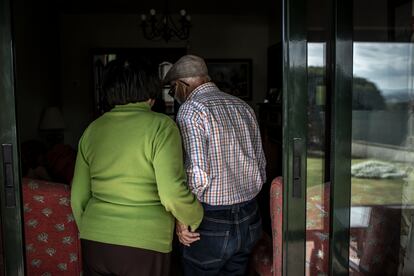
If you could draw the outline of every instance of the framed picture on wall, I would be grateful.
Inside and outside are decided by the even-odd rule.
[[[213,81],[222,91],[238,97],[244,100],[251,100],[252,88],[252,59],[206,59],[206,63],[208,68],[209,74]]]

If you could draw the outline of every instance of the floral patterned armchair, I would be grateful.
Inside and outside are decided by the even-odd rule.
[[[308,188],[307,211],[307,222],[306,237],[307,251],[310,251],[310,255],[307,256],[307,273],[310,275],[329,275],[329,243],[330,221],[330,181],[322,184],[319,190],[316,191],[317,196],[312,196]],[[313,224],[313,228],[309,226]]]
[[[273,275],[282,276],[282,262],[283,224],[283,184],[282,177],[277,177],[271,182],[270,195],[270,209],[271,219],[272,237],[269,237],[265,232],[259,241],[252,253],[252,267],[255,272],[262,276],[269,276]]]
[[[80,275],[81,271],[80,256],[80,246],[77,227],[73,217],[70,205],[70,186],[64,184],[31,179],[29,178],[23,178],[22,183],[24,210],[24,227],[26,254],[26,269],[27,275],[49,276],[54,275]]]
[[[374,205],[372,206],[364,206],[369,212],[369,219],[366,227],[359,229],[351,229],[351,240],[355,245],[353,249],[360,263],[351,263],[350,275],[400,275],[399,271],[399,267],[401,260],[400,251],[401,217],[402,207],[398,205]],[[410,274],[401,274],[404,275],[412,275]]]
[[[272,238],[264,233],[263,236],[256,246],[252,254],[252,266],[255,273],[264,276],[282,276],[282,270],[283,220],[283,184],[282,177],[277,177],[271,182],[270,197],[270,210],[271,218]],[[323,184],[323,198],[320,198],[314,202],[312,201],[308,203],[317,206],[318,217],[322,217],[322,227],[306,231],[306,241],[311,244],[309,265],[306,271],[311,275],[328,275],[329,262],[328,258],[329,254],[329,215],[330,183]]]

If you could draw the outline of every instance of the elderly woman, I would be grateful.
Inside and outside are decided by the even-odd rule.
[[[80,232],[84,275],[168,275],[175,220],[195,230],[201,222],[203,211],[201,205],[187,188],[184,168],[181,138],[176,124],[168,116],[150,111],[154,100],[161,89],[160,81],[155,73],[140,63],[121,61],[116,60],[109,63],[104,73],[103,88],[109,103],[113,108],[91,123],[80,138],[71,194],[71,203],[75,219]],[[194,239],[198,239],[198,234],[194,233]]]

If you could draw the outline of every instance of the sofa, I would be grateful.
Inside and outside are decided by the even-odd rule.
[[[80,242],[78,232],[70,206],[70,186],[66,184],[28,178],[23,178],[22,181],[24,232],[25,236],[26,262],[26,273],[30,276],[40,276],[65,275],[69,276],[81,275]]]

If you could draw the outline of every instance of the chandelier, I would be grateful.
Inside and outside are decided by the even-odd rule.
[[[174,17],[169,13],[168,4],[166,1],[166,7],[164,12],[160,14],[157,13],[155,9],[151,9],[148,16],[144,14],[141,15],[141,26],[143,33],[144,37],[149,40],[160,40],[162,39],[167,42],[171,40],[184,40],[188,39],[190,31],[191,23],[191,18],[183,8],[180,12],[180,16],[175,17],[174,21]]]

